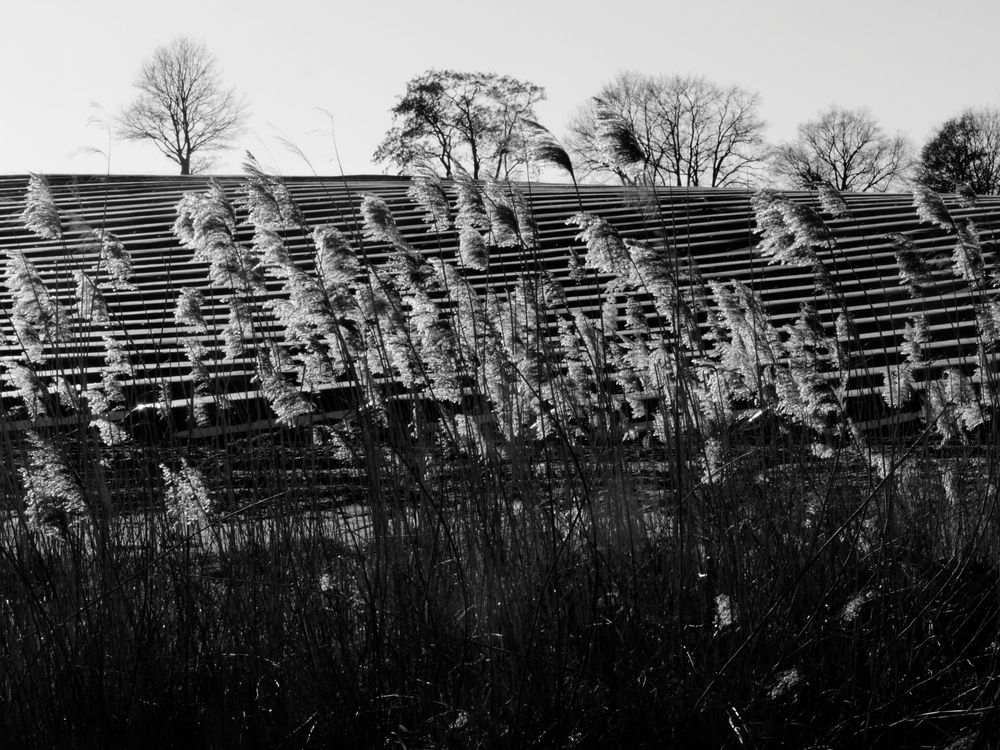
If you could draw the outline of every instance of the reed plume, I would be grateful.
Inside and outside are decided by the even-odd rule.
[[[985,283],[985,266],[981,241],[973,221],[969,221],[955,225],[956,235],[956,242],[952,256],[952,268],[954,275],[964,279],[974,288],[982,287]]]
[[[449,201],[439,177],[430,169],[424,173],[413,176],[406,195],[425,211],[423,218],[426,224],[439,234],[446,232],[452,225]]]
[[[159,467],[162,475],[164,504],[168,513],[185,529],[190,526],[206,526],[216,509],[216,502],[208,482],[202,472],[191,466],[187,459],[181,457],[179,469],[172,469],[163,464]]]
[[[48,182],[44,176],[36,174],[30,174],[26,195],[25,208],[21,216],[22,223],[38,237],[48,240],[60,240],[63,236],[63,230],[58,209],[53,198]]]
[[[537,161],[554,165],[568,173],[575,184],[576,180],[571,157],[565,149],[547,128],[532,120],[526,119],[521,121],[527,128],[529,133],[528,140],[530,156]]]
[[[89,276],[82,270],[77,270],[74,274],[76,278],[76,295],[78,308],[85,319],[89,319],[93,323],[99,325],[107,325],[110,321],[108,306],[103,294],[99,288]]]
[[[620,276],[634,280],[634,273],[632,259],[619,233],[604,219],[583,213],[578,213],[566,222],[576,226],[582,231],[574,239],[587,245],[587,251],[584,263],[586,267],[605,275]]]
[[[134,290],[135,286],[131,281],[133,270],[133,262],[130,254],[117,236],[113,233],[101,231],[99,235],[100,243],[100,260],[110,279],[113,289],[117,291]]]
[[[212,180],[208,190],[201,194],[187,193],[176,206],[177,218],[174,224],[174,233],[183,244],[194,249],[194,259],[209,264],[209,278],[214,286],[224,289],[231,289],[241,294],[259,293],[263,291],[263,278],[259,260],[248,248],[236,240],[237,224],[236,214],[221,185]]]
[[[771,190],[762,190],[755,193],[752,203],[755,213],[757,230],[761,237],[757,250],[771,262],[792,265],[821,266],[815,247],[827,244],[829,232],[821,218],[809,207],[796,203]]]
[[[278,423],[291,428],[298,424],[299,419],[313,413],[314,409],[297,388],[287,381],[280,370],[285,364],[278,355],[261,357],[257,372],[262,392],[277,418]]]
[[[850,209],[840,192],[831,184],[824,180],[818,187],[818,195],[820,204],[823,210],[835,218],[845,218],[851,215]]]
[[[624,166],[644,165],[648,163],[648,157],[645,150],[639,142],[635,131],[631,124],[626,121],[617,110],[599,98],[595,98],[597,119],[599,130],[599,138],[605,152],[609,157],[613,164]]]
[[[71,528],[86,512],[87,506],[83,490],[55,445],[35,432],[28,432],[27,437],[28,447],[28,465],[20,470],[24,491],[25,518],[30,529],[51,535],[66,536]]]
[[[247,212],[247,223],[257,228],[273,231],[300,227],[305,222],[302,215],[283,181],[266,173],[251,152],[247,151],[242,165],[244,176],[243,190],[244,198],[236,204]]]
[[[50,293],[37,269],[20,251],[8,252],[5,273],[5,283],[12,297],[11,319],[19,343],[26,357],[32,362],[41,362],[44,346],[61,340],[67,331],[68,317],[57,299]]]
[[[895,253],[901,282],[908,287],[911,297],[919,298],[924,290],[933,285],[933,278],[930,268],[912,241],[903,235],[897,233],[888,236],[895,248]]]
[[[513,194],[496,182],[487,182],[485,189],[485,198],[484,203],[487,216],[492,244],[498,247],[516,247],[523,241],[530,242],[533,234],[522,237],[518,211],[512,198]]]
[[[365,238],[377,242],[384,242],[403,252],[412,252],[410,245],[403,237],[387,204],[383,198],[375,195],[363,194],[360,209],[363,217]]]
[[[953,230],[955,226],[954,221],[944,202],[938,194],[926,187],[918,184],[913,187],[913,204],[921,221],[934,224],[947,231]]]
[[[7,360],[3,362],[5,370],[4,376],[16,392],[30,419],[37,420],[49,414],[44,399],[45,389],[34,370],[21,364],[15,360]]]
[[[203,294],[197,289],[190,287],[184,287],[179,291],[174,313],[175,320],[179,326],[183,326],[194,332],[205,333],[209,330],[202,311],[204,300]]]
[[[475,270],[486,271],[488,263],[488,249],[481,232],[489,230],[490,224],[486,211],[485,199],[478,183],[464,170],[456,172],[455,183],[457,196],[455,226],[459,233],[459,252],[464,266]]]

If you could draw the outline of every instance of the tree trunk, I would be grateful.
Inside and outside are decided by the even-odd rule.
[[[190,157],[181,157],[179,162],[181,171],[179,173],[183,176],[187,176],[191,174],[190,169]]]

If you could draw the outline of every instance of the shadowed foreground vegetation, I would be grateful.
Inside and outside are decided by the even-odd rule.
[[[5,330],[17,354],[6,359],[2,443],[6,510],[0,535],[0,735],[10,747],[789,747],[990,747],[998,721],[998,472],[992,351],[1000,335],[994,247],[932,193],[916,194],[917,213],[952,238],[951,257],[929,257],[906,235],[893,238],[898,271],[884,278],[912,291],[911,313],[900,341],[871,343],[858,333],[843,290],[855,277],[841,264],[832,219],[851,218],[848,204],[830,189],[800,200],[762,191],[752,201],[762,257],[807,273],[813,289],[792,320],[777,324],[752,285],[703,277],[650,191],[633,194],[646,206],[648,242],[620,234],[608,220],[580,212],[572,278],[556,280],[541,261],[530,203],[514,186],[415,177],[411,193],[441,251],[415,251],[380,197],[358,195],[364,227],[310,226],[286,189],[249,160],[239,196],[214,183],[178,203],[175,236],[209,267],[209,277],[176,286],[176,317],[191,368],[183,379],[134,376],[143,354],[112,301],[133,283],[129,251],[116,236],[64,214],[40,177],[31,179],[22,221],[60,251],[76,287],[53,285],[17,247],[7,253]],[[976,334],[946,355],[931,349],[921,301],[946,290]],[[502,252],[523,258],[520,273],[491,276],[491,258]],[[315,257],[293,258],[285,243],[292,233],[313,238]],[[567,288],[592,290],[589,308],[568,301]],[[74,355],[102,339],[102,363]],[[224,317],[206,311],[209,298],[223,301]]]

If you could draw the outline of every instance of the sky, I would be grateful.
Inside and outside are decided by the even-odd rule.
[[[537,107],[538,119],[560,137],[576,109],[622,69],[651,74],[693,74],[758,92],[770,143],[794,139],[797,126],[832,105],[868,108],[888,132],[906,134],[918,148],[943,121],[969,107],[1000,106],[1000,49],[995,41],[1000,4],[989,0],[839,0],[833,3],[802,0],[506,0],[486,3],[479,0],[174,0],[158,3],[129,0],[36,0],[4,3],[0,72],[3,107],[0,119],[0,174],[51,173],[172,174],[178,170],[150,144],[121,142],[112,135],[113,119],[134,94],[133,81],[138,68],[156,47],[183,33],[206,44],[217,58],[223,81],[244,95],[252,111],[247,130],[234,149],[217,158],[215,173],[238,174],[244,151],[251,150],[265,167],[281,174],[377,174],[386,170],[370,157],[391,122],[390,110],[409,79],[433,67],[503,73],[544,86],[548,98]]]

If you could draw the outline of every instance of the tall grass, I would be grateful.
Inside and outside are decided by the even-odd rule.
[[[416,177],[409,192],[437,249],[419,248],[379,195],[351,196],[364,225],[350,232],[350,216],[314,227],[285,185],[249,158],[239,196],[214,183],[178,203],[174,234],[209,270],[205,280],[176,290],[176,330],[191,367],[183,379],[137,377],[144,353],[116,312],[115,295],[132,284],[126,245],[105,231],[64,217],[42,178],[32,177],[22,220],[42,240],[56,244],[77,285],[54,288],[17,247],[7,258],[8,315],[22,355],[4,363],[9,392],[1,449],[18,474],[3,479],[9,509],[0,532],[0,733],[12,745],[39,747],[485,747],[988,746],[997,720],[997,489],[991,353],[1000,331],[989,245],[931,194],[917,194],[919,214],[955,236],[955,255],[944,267],[898,236],[899,280],[916,299],[947,289],[975,302],[978,363],[936,363],[925,319],[916,311],[899,342],[882,333],[875,349],[860,336],[844,291],[859,275],[843,263],[834,220],[850,221],[850,202],[826,189],[815,203],[762,191],[753,202],[762,258],[811,270],[817,289],[790,324],[776,324],[759,288],[703,276],[652,192],[644,239],[584,210],[572,217],[580,265],[569,279],[547,272],[530,203],[515,185]],[[313,257],[289,251],[291,237],[310,238]],[[92,362],[85,341],[103,341],[103,362]],[[888,414],[879,429],[861,423]]]

